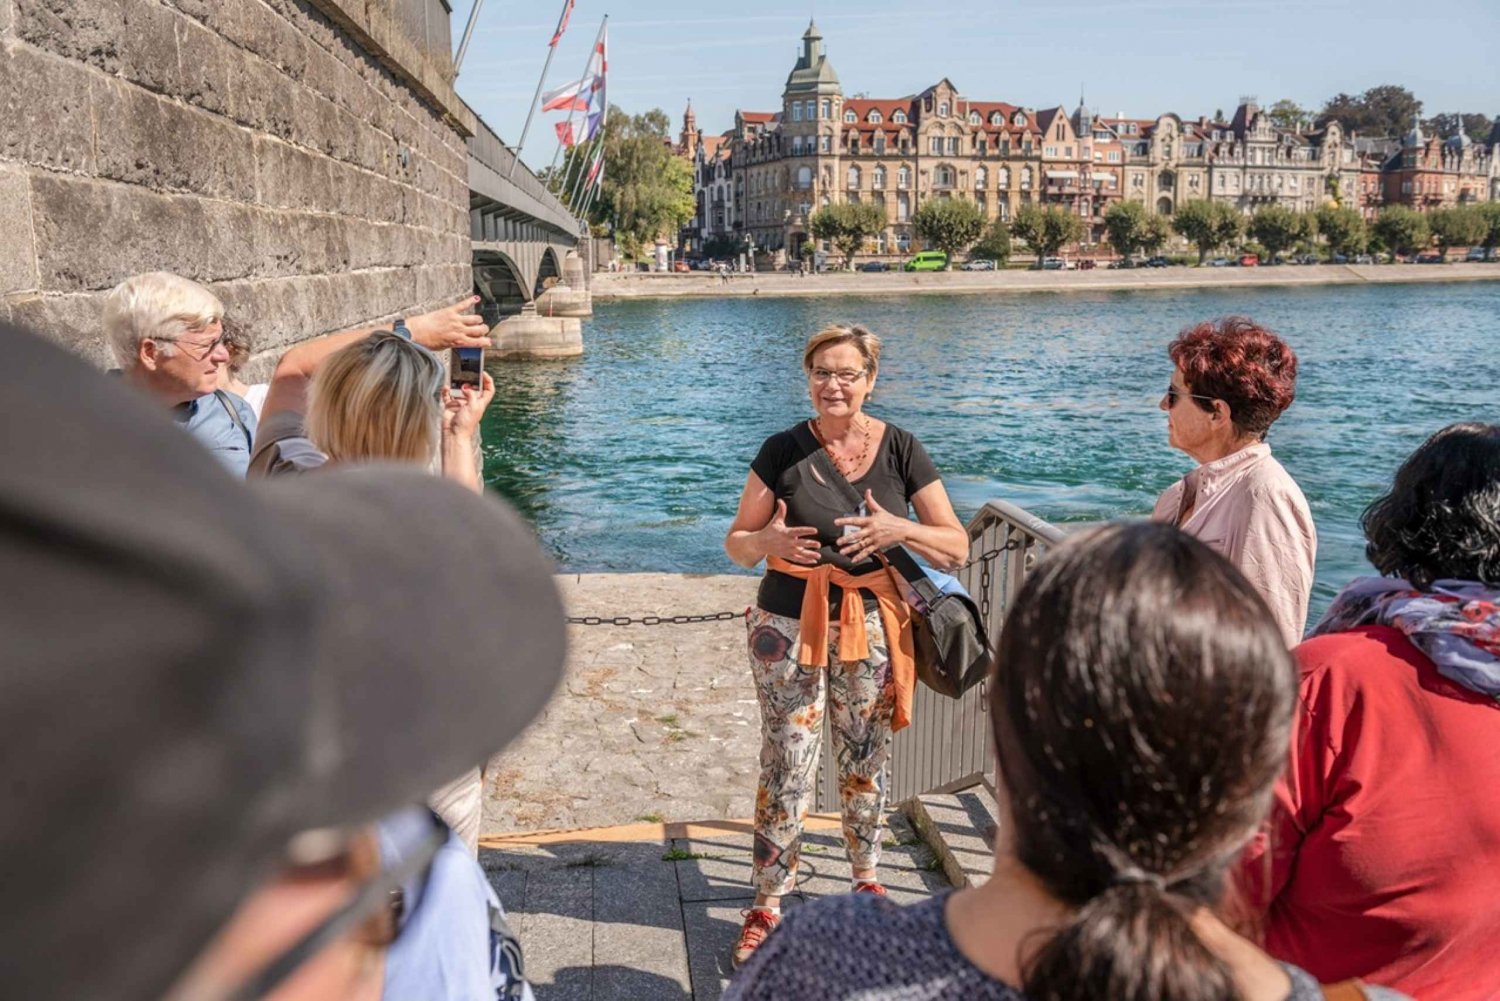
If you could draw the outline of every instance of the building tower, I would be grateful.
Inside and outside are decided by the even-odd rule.
[[[700,134],[696,124],[696,117],[691,102],[691,98],[688,98],[682,122],[682,129],[679,137],[677,153],[692,158],[699,144]]]
[[[812,21],[802,37],[802,53],[787,79],[783,95],[783,110],[780,130],[783,137],[783,154],[787,156],[790,201],[784,212],[784,243],[794,256],[801,257],[801,246],[807,235],[806,220],[820,205],[832,199],[835,180],[839,174],[839,136],[843,98],[838,78],[823,49],[823,37]]]

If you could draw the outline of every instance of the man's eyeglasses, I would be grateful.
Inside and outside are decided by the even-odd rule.
[[[831,370],[820,368],[813,368],[810,373],[812,381],[821,384],[825,384],[832,380],[836,380],[842,385],[850,385],[856,382],[867,374],[867,370],[862,369],[858,370],[851,369]]]
[[[229,334],[221,329],[219,335],[212,341],[206,344],[184,340],[180,337],[166,338],[155,338],[160,342],[172,344],[182,349],[196,361],[202,361],[209,357],[219,346],[227,343]]]
[[[1193,399],[1209,401],[1211,402],[1217,398],[1203,395],[1187,393],[1179,389],[1170,383],[1165,395],[1169,409],[1175,407],[1179,399],[1184,397]]]

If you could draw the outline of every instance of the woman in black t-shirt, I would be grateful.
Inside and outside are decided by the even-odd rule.
[[[881,773],[892,732],[908,722],[914,671],[894,631],[908,629],[905,606],[875,553],[900,543],[939,566],[957,565],[968,555],[968,540],[930,458],[913,435],[861,411],[877,379],[880,339],[860,326],[826,327],[810,339],[802,357],[816,417],[768,438],[753,461],[725,547],[732,560],[751,568],[766,559],[767,569],[748,620],[750,659],[762,715],[761,771],[755,816],[754,883],[756,895],[735,950],[735,964],[743,963],[780,919],[779,897],[795,887],[802,825],[815,787],[823,717],[829,715],[838,762],[844,833],[857,892],[886,893],[877,878],[884,796]],[[821,450],[863,499],[856,510],[813,460]]]

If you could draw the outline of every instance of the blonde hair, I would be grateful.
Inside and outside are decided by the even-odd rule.
[[[393,333],[380,331],[331,355],[317,371],[310,388],[306,427],[309,438],[334,462],[378,459],[423,463],[435,462],[438,452],[443,406],[441,395],[446,374],[443,364],[431,353]]]
[[[116,363],[123,369],[133,368],[137,363],[140,342],[149,339],[163,342],[168,356],[174,349],[168,345],[185,332],[202,329],[223,318],[224,308],[221,300],[201,284],[168,272],[152,272],[131,277],[117,285],[107,296],[104,307],[103,327]]]
[[[813,355],[826,348],[846,343],[854,345],[865,359],[867,374],[873,376],[878,370],[881,348],[880,337],[860,325],[830,324],[811,336],[807,342],[804,352],[803,362],[804,370],[811,372]]]

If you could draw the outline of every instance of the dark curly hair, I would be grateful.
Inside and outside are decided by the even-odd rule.
[[[1500,424],[1456,423],[1437,432],[1415,450],[1397,470],[1390,490],[1367,507],[1361,517],[1368,559],[1382,575],[1402,577],[1418,588],[1427,590],[1436,579],[1458,579],[1500,586]]]
[[[1212,400],[1222,400],[1228,406],[1232,423],[1242,435],[1263,438],[1271,425],[1294,400],[1298,363],[1295,353],[1281,338],[1245,317],[1231,316],[1215,321],[1206,321],[1183,330],[1167,349],[1174,364],[1181,369],[1191,393],[1211,399],[1191,401],[1206,411],[1212,409]]]

